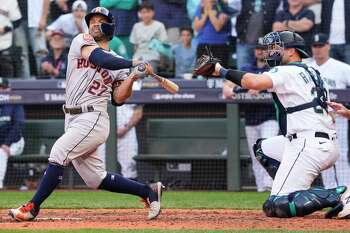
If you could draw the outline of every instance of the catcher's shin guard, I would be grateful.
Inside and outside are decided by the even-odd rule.
[[[261,146],[263,140],[265,140],[265,138],[259,138],[253,146],[254,155],[259,162],[265,169],[272,178],[274,179],[280,164],[280,162],[276,160],[271,158],[263,153]]]
[[[263,204],[263,210],[268,217],[276,217],[283,218],[294,217],[296,216],[301,217],[322,209],[328,207],[334,207],[338,205],[340,201],[341,194],[344,190],[338,188],[334,189],[313,188],[308,190],[297,191],[284,196],[270,196],[268,200]]]

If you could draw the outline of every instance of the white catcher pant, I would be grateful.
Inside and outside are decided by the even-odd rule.
[[[345,118],[340,116],[336,116],[336,128],[338,140],[339,151],[340,155],[339,158],[333,166],[326,170],[322,172],[322,178],[325,188],[334,188],[339,185],[343,185],[350,186],[350,167],[348,155],[348,120]]]
[[[263,152],[268,156],[281,162],[273,183],[271,194],[281,196],[300,190],[306,190],[310,188],[312,183],[320,173],[322,171],[333,165],[339,156],[336,140],[331,140],[314,136],[314,131],[308,131],[307,132],[299,133],[298,138],[291,141],[282,136],[273,137],[263,141],[262,146]]]
[[[269,120],[255,126],[246,126],[245,129],[249,150],[252,162],[252,167],[258,192],[266,191],[272,187],[272,179],[265,170],[262,166],[256,159],[252,148],[256,141],[260,138],[269,138],[277,135],[279,131],[279,127],[277,121],[273,120]]]

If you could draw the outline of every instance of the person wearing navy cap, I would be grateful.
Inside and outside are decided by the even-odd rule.
[[[330,57],[330,52],[331,46],[329,42],[329,38],[326,34],[320,33],[314,35],[312,38],[311,50],[312,48],[313,59],[310,65],[317,69],[321,73],[321,77],[326,81],[330,89],[344,89],[350,86],[350,78],[348,74],[350,73],[350,65]],[[350,185],[350,166],[348,156],[348,120],[340,116],[336,116],[336,131],[337,133],[340,156],[334,166],[322,172],[322,177],[325,188],[334,188],[338,186],[338,184]]]
[[[22,154],[24,147],[24,140],[22,132],[23,130],[25,118],[23,105],[15,104],[0,104],[0,190],[4,188],[4,180],[6,172],[7,167],[7,163],[9,156],[16,156]],[[0,93],[9,91],[10,87],[8,79],[0,77]]]

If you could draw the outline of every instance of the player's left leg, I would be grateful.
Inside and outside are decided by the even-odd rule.
[[[291,193],[287,195],[279,196],[272,195],[265,202],[263,206],[263,210],[268,217],[276,217],[283,218],[294,217],[296,216],[301,217],[322,209],[328,207],[334,207],[338,205],[340,201],[342,193],[344,193],[346,188],[345,186],[339,186],[338,188],[332,189],[317,188],[313,188],[306,190],[296,191]]]
[[[311,184],[321,171],[334,164],[338,156],[338,153],[335,141],[323,138],[311,137],[315,134],[311,131],[310,135],[303,137],[302,135],[286,143],[282,161],[276,174],[272,189],[271,196],[264,205],[263,209],[267,216],[276,217],[284,217],[303,216],[311,213],[317,210],[327,207],[333,207],[339,204],[341,194],[345,191],[345,187],[339,187],[339,189],[330,190],[322,189],[310,189]]]
[[[161,209],[161,198],[163,186],[160,181],[153,185],[148,185],[128,179],[124,177],[119,174],[111,172],[106,172],[103,165],[103,161],[97,153],[98,152],[94,151],[86,156],[78,157],[72,160],[72,163],[79,174],[90,188],[99,189],[105,190],[113,192],[130,194],[138,196],[145,200],[150,208],[148,219],[153,219],[157,217],[160,213]]]

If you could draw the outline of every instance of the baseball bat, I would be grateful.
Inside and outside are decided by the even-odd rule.
[[[157,80],[161,86],[169,92],[169,93],[174,94],[178,92],[179,88],[179,86],[175,83],[166,78],[160,76],[156,74],[152,73],[151,76]]]

